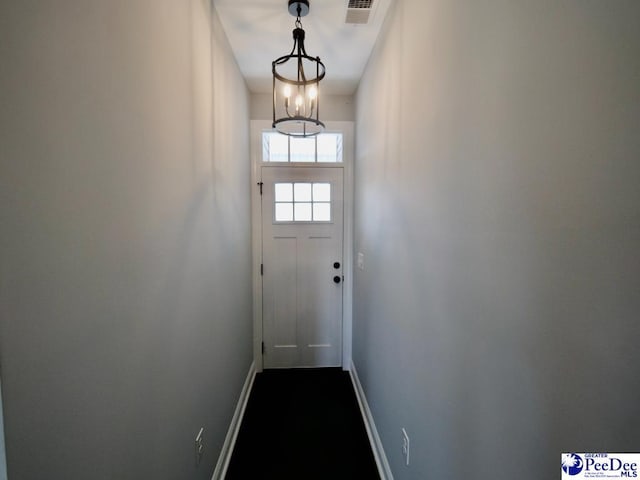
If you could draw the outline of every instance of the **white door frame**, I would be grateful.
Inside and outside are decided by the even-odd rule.
[[[354,147],[354,122],[325,122],[327,132],[339,132],[343,134],[343,163],[319,164],[304,163],[299,166],[307,168],[340,167],[344,169],[344,203],[343,258],[344,266],[342,340],[342,370],[349,370],[351,363],[352,341],[353,241],[353,181]],[[252,257],[253,301],[253,347],[255,367],[258,372],[263,371],[262,342],[263,337],[262,324],[262,278],[261,274],[262,254],[262,222],[260,189],[258,185],[261,180],[261,168],[265,166],[295,166],[295,164],[284,163],[262,163],[262,133],[267,130],[271,130],[271,122],[263,120],[252,120],[250,124],[251,146],[251,197],[252,219]]]

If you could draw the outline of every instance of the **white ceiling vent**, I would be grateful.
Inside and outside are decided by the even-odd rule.
[[[367,24],[371,14],[374,0],[349,0],[346,15],[345,23],[350,24]]]

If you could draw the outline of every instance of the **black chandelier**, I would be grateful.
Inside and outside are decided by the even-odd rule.
[[[273,126],[277,131],[286,135],[297,137],[308,137],[316,135],[322,131],[325,126],[319,119],[319,84],[325,75],[325,67],[319,57],[312,57],[306,53],[304,43],[305,35],[300,18],[309,14],[309,0],[288,0],[288,12],[296,18],[293,34],[294,44],[290,54],[280,57],[272,62],[273,84]]]

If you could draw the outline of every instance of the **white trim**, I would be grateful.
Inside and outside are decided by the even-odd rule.
[[[233,416],[221,451],[214,471],[212,476],[212,480],[222,480],[225,478],[229,464],[245,411],[255,378],[256,372],[255,362],[252,362],[246,379],[244,384]]]
[[[5,445],[6,445],[4,433],[3,412],[2,396],[1,381],[0,377],[0,480],[7,480],[7,475],[6,456]]]
[[[354,137],[354,122],[339,122],[337,124],[343,133],[343,162],[345,166],[344,177],[344,188],[343,203],[344,207],[343,224],[343,272],[345,280],[343,284],[343,315],[342,362],[343,370],[349,370],[352,366],[352,317],[354,265],[353,253],[354,197],[354,154],[355,150]]]
[[[361,384],[358,377],[355,365],[351,362],[350,374],[367,433],[378,469],[381,480],[393,480],[393,475],[390,468],[381,440],[379,436],[370,410]]]
[[[250,120],[251,185],[252,225],[253,289],[253,341],[254,361],[257,372],[263,371],[262,344],[263,337],[262,328],[262,278],[261,274],[262,254],[262,240],[261,225],[262,211],[260,189],[257,183],[262,182],[262,175],[261,168],[263,151],[262,150],[262,131],[271,127],[269,121]]]
[[[326,121],[326,132],[341,132],[343,136],[343,161],[339,163],[302,163],[299,167],[310,168],[331,168],[340,167],[344,169],[344,184],[343,272],[345,279],[343,287],[342,358],[341,363],[343,370],[349,370],[351,363],[352,341],[353,244],[353,203],[354,121]],[[253,262],[253,342],[254,360],[257,372],[263,371],[262,352],[262,280],[260,267],[262,262],[261,200],[257,184],[261,181],[261,167],[284,165],[279,162],[262,162],[263,149],[262,140],[262,131],[272,129],[270,120],[251,120],[250,125],[251,163],[252,246]],[[297,166],[290,163],[283,163],[287,166]]]

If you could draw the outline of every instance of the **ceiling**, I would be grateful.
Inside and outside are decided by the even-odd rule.
[[[363,25],[345,24],[348,0],[310,0],[310,13],[301,19],[306,35],[305,46],[309,55],[320,57],[326,67],[326,76],[322,83],[323,92],[331,94],[349,95],[354,93],[374,45],[389,6],[393,0],[373,0],[368,23]],[[288,13],[288,0],[212,0],[240,68],[250,90],[255,93],[269,93],[272,87],[271,62],[278,57],[289,53],[293,46],[292,31],[294,27],[295,18]]]

